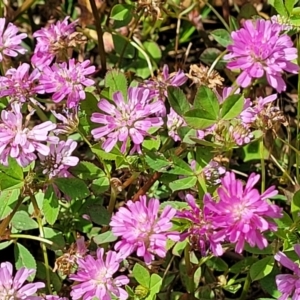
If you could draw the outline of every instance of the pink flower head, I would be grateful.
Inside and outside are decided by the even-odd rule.
[[[0,299],[14,299],[23,300],[21,299],[28,300],[37,300],[42,298],[33,295],[37,292],[38,289],[45,287],[45,284],[41,282],[31,283],[24,284],[28,277],[35,273],[35,270],[22,267],[16,273],[13,277],[13,268],[12,264],[8,262],[5,262],[0,264]]]
[[[297,58],[297,49],[293,45],[291,38],[285,34],[281,34],[281,25],[261,19],[254,21],[250,20],[244,21],[244,27],[232,33],[231,35],[233,43],[226,48],[231,52],[223,58],[231,61],[226,65],[230,70],[241,69],[242,73],[237,77],[237,83],[243,87],[248,87],[251,83],[252,79],[261,78],[265,75],[268,83],[279,92],[286,90],[286,85],[281,75],[284,71],[297,74],[299,67],[291,61]]]
[[[82,299],[90,300],[96,297],[102,300],[112,300],[111,294],[118,298],[116,299],[125,300],[128,298],[128,294],[121,286],[128,284],[130,279],[123,275],[114,278],[113,275],[118,271],[120,263],[120,259],[115,251],[108,251],[104,257],[104,248],[98,248],[95,259],[91,254],[77,260],[78,265],[78,269],[76,273],[69,276],[69,278],[76,281],[76,284],[72,286],[71,296],[73,300]]]
[[[189,206],[189,208],[176,213],[176,217],[180,219],[185,219],[191,222],[190,226],[185,232],[181,234],[181,239],[183,240],[188,237],[190,241],[193,245],[195,249],[199,249],[204,257],[207,255],[207,250],[209,247],[215,256],[220,256],[224,253],[220,242],[223,239],[215,238],[214,233],[217,228],[213,224],[213,219],[212,215],[209,210],[205,209],[205,207],[202,211],[196,203],[195,198],[190,194],[186,194],[186,200]]]
[[[171,219],[176,215],[176,210],[170,206],[166,206],[160,215],[158,215],[159,209],[159,200],[157,199],[151,198],[147,204],[147,196],[140,196],[140,200],[136,202],[130,201],[127,202],[127,207],[121,207],[117,213],[112,218],[110,224],[113,234],[121,237],[121,241],[117,242],[114,249],[119,252],[121,258],[126,258],[132,253],[136,251],[138,257],[142,257],[147,264],[150,264],[154,259],[154,255],[158,255],[160,257],[165,257],[167,251],[166,246],[167,238],[177,241],[179,237],[177,232],[169,232],[172,226]]]
[[[85,100],[85,94],[84,87],[94,85],[94,80],[85,77],[95,72],[95,67],[90,65],[90,61],[86,60],[81,63],[75,63],[75,59],[70,59],[68,64],[64,62],[59,64],[54,64],[52,67],[46,66],[43,68],[43,72],[40,78],[40,83],[37,88],[37,92],[41,94],[48,93],[53,93],[52,100],[56,103],[60,102],[66,98],[67,98],[67,107],[72,108],[78,106],[80,100]]]
[[[51,111],[54,116],[59,120],[63,122],[61,123],[57,123],[57,127],[53,132],[56,134],[70,134],[74,133],[77,129],[79,123],[78,112],[78,107],[74,107],[73,109],[69,110],[67,109],[63,110],[63,114],[57,113],[53,110]]]
[[[279,218],[283,216],[279,207],[268,202],[267,199],[277,194],[278,192],[273,185],[261,195],[258,190],[254,188],[255,184],[259,181],[260,176],[253,173],[249,176],[246,186],[244,188],[242,181],[235,178],[234,172],[227,172],[221,180],[221,187],[218,188],[219,201],[215,202],[210,196],[205,199],[204,206],[212,212],[215,219],[215,226],[221,228],[215,237],[224,236],[232,243],[236,243],[235,252],[242,253],[246,241],[252,247],[256,246],[260,249],[267,247],[268,243],[263,233],[270,230],[277,231],[277,226],[267,218]]]
[[[45,300],[69,300],[69,299],[65,297],[61,297],[54,295],[47,295],[46,297],[45,295]]]
[[[178,129],[184,126],[186,126],[186,123],[184,119],[180,116],[179,116],[171,107],[170,112],[167,116],[167,121],[168,135],[175,141],[180,141],[181,139],[177,133]]]
[[[18,34],[18,28],[14,25],[12,23],[8,23],[7,27],[5,30],[5,25],[6,21],[5,18],[0,18],[0,63],[3,59],[4,55],[12,57],[16,57],[18,54],[24,54],[27,50],[20,46],[22,39],[26,38],[27,34],[24,33]]]
[[[25,103],[23,102],[31,101],[35,103],[37,101],[33,98],[36,93],[35,88],[36,82],[39,78],[40,74],[38,70],[36,69],[29,75],[30,65],[26,63],[22,63],[17,69],[12,68],[7,71],[5,75],[0,77],[0,82],[1,88],[0,93],[0,97],[4,97],[6,96],[10,97],[11,101],[15,101]]]
[[[153,127],[157,127],[163,125],[163,121],[161,117],[152,116],[156,113],[161,110],[162,103],[152,102],[153,96],[151,98],[149,89],[133,87],[128,89],[128,99],[124,99],[121,92],[117,92],[113,94],[114,105],[105,99],[101,99],[98,104],[99,109],[104,113],[93,113],[91,119],[93,122],[101,124],[101,127],[92,130],[91,132],[95,140],[106,138],[102,146],[106,152],[110,152],[118,141],[122,142],[121,152],[125,153],[127,141],[131,140],[135,145],[131,151],[132,154],[136,151],[140,152],[141,150],[140,146],[144,140],[144,136],[149,136],[148,130]]]
[[[68,50],[69,44],[73,38],[72,34],[75,32],[75,28],[77,24],[76,21],[69,24],[68,23],[69,16],[62,21],[58,21],[54,24],[50,24],[50,26],[46,28],[43,28],[35,32],[33,35],[37,40],[37,44],[34,50],[34,54],[31,60],[33,64],[37,67],[41,69],[45,66],[49,66],[54,59],[56,55],[63,55],[63,52],[66,56],[66,51]]]
[[[71,166],[75,166],[79,163],[79,158],[75,156],[72,156],[72,152],[76,149],[78,143],[70,139],[66,141],[61,141],[57,144],[50,144],[50,153],[46,156],[39,153],[40,162],[43,167],[43,174],[48,174],[49,178],[58,177],[69,177],[70,175],[67,169]]]
[[[143,86],[148,89],[150,89],[152,94],[156,96],[160,100],[164,100],[165,97],[167,97],[167,87],[169,86],[173,86],[178,87],[184,84],[187,80],[188,79],[185,74],[182,70],[170,74],[169,71],[168,65],[164,64],[163,70],[156,78],[144,81]]]
[[[31,129],[27,128],[27,123],[23,124],[23,117],[21,111],[21,107],[19,103],[16,102],[12,104],[12,111],[2,110],[1,114],[0,129],[0,163],[6,166],[8,165],[8,156],[15,158],[20,166],[25,167],[37,158],[35,154],[35,151],[45,156],[49,154],[50,148],[43,143],[47,142],[54,143],[58,142],[58,137],[49,137],[48,135],[51,130],[55,129],[56,125],[49,121],[47,121],[35,126]]]
[[[291,296],[292,296],[292,300],[295,300],[300,299],[300,269],[299,265],[294,262],[289,258],[282,252],[278,252],[274,257],[281,265],[289,269],[294,273],[292,274],[281,274],[276,276],[276,282],[278,290],[283,294],[277,299],[280,300],[286,300]],[[298,244],[293,247],[296,253],[300,258],[300,245]]]

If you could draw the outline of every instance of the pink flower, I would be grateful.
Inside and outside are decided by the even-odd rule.
[[[186,123],[183,118],[176,113],[172,108],[170,108],[170,112],[167,116],[167,121],[168,135],[175,141],[180,141],[181,139],[178,134],[178,129],[184,126],[186,126]]]
[[[99,109],[104,113],[93,113],[91,119],[93,122],[101,124],[102,126],[91,131],[94,139],[98,140],[104,138],[105,140],[102,146],[106,152],[110,152],[118,141],[122,142],[121,152],[125,153],[126,151],[127,142],[131,139],[134,144],[131,154],[136,151],[140,152],[141,150],[140,146],[144,140],[144,136],[150,136],[148,130],[153,127],[157,127],[163,125],[162,118],[153,116],[156,113],[161,110],[162,103],[152,102],[150,101],[154,98],[150,96],[150,91],[146,89],[133,87],[128,89],[128,99],[124,99],[120,91],[113,94],[114,105],[105,99],[101,99],[98,104]]]
[[[57,127],[53,132],[58,135],[61,134],[70,134],[74,133],[77,129],[79,123],[78,112],[78,107],[74,107],[73,109],[69,110],[68,109],[64,110],[63,111],[64,114],[57,113],[53,110],[51,111],[54,116],[59,120],[63,122],[61,123],[57,123]]]
[[[18,34],[18,28],[14,25],[12,23],[8,23],[6,30],[5,28],[4,30],[6,21],[5,18],[0,18],[0,63],[3,59],[4,55],[8,56],[15,57],[19,54],[24,54],[27,50],[20,46],[22,39],[26,38],[27,34],[24,33]]]
[[[297,49],[293,45],[291,38],[285,34],[281,34],[281,25],[261,19],[253,21],[249,20],[244,22],[244,27],[232,33],[231,35],[233,43],[226,48],[231,52],[223,58],[231,61],[226,65],[230,70],[241,69],[242,73],[237,77],[237,83],[243,87],[248,87],[251,83],[252,79],[261,78],[265,75],[269,84],[280,93],[286,89],[285,81],[281,78],[284,71],[297,74],[299,67],[291,61],[297,58]]]
[[[36,93],[35,88],[36,82],[39,78],[40,74],[38,70],[36,69],[29,75],[30,65],[26,63],[22,63],[17,69],[12,68],[7,71],[5,75],[0,77],[0,82],[1,88],[0,93],[0,97],[4,97],[6,96],[10,97],[11,101],[18,101],[22,102],[31,101],[36,104],[36,100],[32,97],[34,97]]]
[[[170,206],[166,206],[160,215],[158,215],[159,209],[159,200],[157,199],[151,198],[147,204],[147,196],[140,196],[140,200],[136,202],[128,201],[126,207],[121,207],[117,213],[112,218],[110,225],[115,236],[121,237],[121,241],[117,242],[114,249],[119,252],[121,258],[126,258],[132,253],[136,251],[138,257],[142,257],[147,264],[150,264],[154,259],[154,255],[158,255],[160,257],[165,257],[167,251],[166,246],[167,238],[177,241],[179,237],[177,232],[169,232],[172,226],[171,219],[176,215],[176,210]]]
[[[279,218],[283,216],[279,207],[268,202],[267,199],[277,194],[278,192],[273,185],[261,195],[258,190],[254,188],[255,184],[259,181],[260,176],[253,173],[249,176],[246,186],[244,188],[242,181],[237,179],[234,173],[227,172],[225,176],[221,180],[221,187],[218,188],[219,201],[215,202],[210,196],[206,198],[204,204],[205,208],[211,211],[215,220],[215,226],[220,228],[214,238],[218,239],[221,236],[225,236],[228,241],[232,243],[236,243],[235,252],[242,253],[246,241],[252,247],[256,246],[260,249],[267,247],[268,243],[263,234],[269,230],[276,231],[277,227],[275,223],[271,222],[268,218]]]
[[[119,270],[120,259],[115,251],[108,251],[104,258],[104,249],[98,247],[97,253],[95,258],[88,254],[85,258],[81,258],[77,259],[78,267],[77,273],[69,276],[69,278],[76,281],[76,284],[72,286],[71,296],[73,300],[82,299],[90,300],[96,297],[102,300],[112,300],[111,294],[118,298],[116,299],[125,300],[128,298],[128,294],[121,286],[128,284],[130,279],[123,275],[114,278],[113,275]]]
[[[45,287],[45,284],[41,282],[31,283],[24,284],[28,277],[35,273],[35,270],[22,267],[16,273],[13,277],[13,268],[12,264],[8,262],[5,262],[0,264],[0,299],[14,299],[23,300],[21,299],[28,300],[37,300],[42,298],[33,295],[37,292],[38,289]]]
[[[70,43],[74,37],[72,34],[76,31],[75,30],[77,23],[76,21],[68,24],[69,17],[66,17],[63,21],[59,21],[54,24],[50,24],[50,27],[40,29],[33,34],[33,37],[37,38],[37,44],[34,50],[34,54],[31,59],[32,63],[36,66],[41,69],[45,66],[49,66],[57,55],[63,56],[64,54],[67,58],[67,51]]]
[[[44,297],[46,298],[44,299],[49,300],[69,300],[69,299],[65,297],[61,297],[53,295],[48,295]]]
[[[75,63],[75,59],[70,59],[68,64],[64,62],[59,64],[55,64],[51,67],[47,66],[44,67],[42,74],[40,78],[40,82],[37,88],[37,92],[41,94],[48,93],[53,93],[52,100],[56,103],[60,102],[66,98],[67,98],[67,107],[72,108],[78,106],[80,100],[85,100],[85,94],[84,87],[94,85],[94,80],[85,77],[95,72],[95,67],[90,65],[90,61],[86,60],[81,63]]]
[[[79,158],[70,154],[75,150],[77,146],[77,142],[70,139],[66,141],[61,141],[57,144],[52,144],[48,147],[50,147],[50,153],[46,156],[39,153],[40,162],[43,168],[43,174],[48,174],[49,178],[56,177],[69,177],[70,175],[67,169],[71,166],[75,166],[79,163]]]
[[[277,261],[279,261],[281,265],[289,269],[294,273],[292,274],[281,274],[276,276],[276,282],[278,290],[283,294],[277,299],[280,300],[286,300],[291,296],[292,296],[292,300],[296,300],[300,299],[300,269],[298,264],[297,264],[289,258],[282,252],[278,252],[274,257]],[[296,253],[300,258],[300,245],[298,244],[293,247]]]
[[[8,165],[8,156],[15,158],[20,166],[25,167],[37,158],[35,154],[35,151],[45,156],[49,154],[50,148],[43,143],[47,142],[54,143],[58,142],[58,138],[54,137],[49,137],[48,135],[51,130],[55,129],[56,125],[49,121],[40,124],[35,126],[31,129],[27,128],[27,124],[23,124],[23,117],[21,111],[21,106],[16,102],[12,104],[12,111],[2,110],[1,114],[0,131],[0,163],[6,166]]]
[[[185,219],[191,222],[188,228],[185,232],[181,234],[181,241],[188,237],[194,249],[199,249],[199,250],[203,256],[207,256],[207,250],[209,247],[215,256],[220,256],[224,253],[220,242],[223,238],[218,237],[217,240],[214,235],[216,229],[219,229],[213,223],[213,216],[209,210],[205,209],[205,207],[202,211],[196,203],[195,198],[191,194],[187,194],[185,198],[189,206],[189,208],[176,213],[176,217],[180,219]]]

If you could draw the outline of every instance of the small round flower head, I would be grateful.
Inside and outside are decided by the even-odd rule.
[[[122,258],[126,258],[132,253],[136,251],[138,257],[142,257],[147,264],[150,264],[154,259],[154,255],[158,255],[160,257],[165,257],[167,251],[166,246],[167,238],[177,241],[180,238],[176,232],[170,232],[172,225],[171,220],[176,213],[175,209],[169,206],[165,207],[160,215],[158,214],[159,210],[159,200],[152,198],[147,202],[146,196],[141,196],[138,202],[127,201],[127,207],[121,207],[117,213],[112,218],[110,225],[115,236],[121,237],[121,241],[117,242],[114,249],[117,250]]]
[[[72,286],[71,298],[74,300],[80,299],[91,300],[95,297],[102,300],[112,300],[112,295],[118,299],[123,300],[128,299],[128,294],[121,286],[128,284],[130,279],[123,275],[114,278],[113,275],[118,271],[120,263],[120,259],[115,251],[109,251],[104,255],[104,248],[97,248],[96,258],[90,255],[77,260],[78,265],[78,269],[76,273],[69,276],[70,279],[76,281],[76,284]]]
[[[219,229],[216,237],[221,236],[225,236],[228,241],[236,244],[235,251],[241,254],[246,241],[252,247],[256,246],[260,249],[267,247],[268,243],[263,234],[269,230],[276,231],[277,226],[272,222],[269,219],[282,217],[281,210],[279,207],[268,202],[267,199],[277,194],[278,192],[273,185],[261,195],[258,190],[254,188],[255,184],[259,181],[260,176],[253,173],[249,176],[246,186],[244,188],[242,181],[235,178],[234,172],[227,172],[225,176],[221,180],[221,187],[218,188],[219,201],[215,202],[210,196],[205,198],[204,206],[211,211],[215,220],[215,226],[224,229]]]
[[[178,87],[184,84],[187,80],[187,78],[183,71],[179,70],[180,71],[176,72],[170,74],[169,71],[168,65],[165,64],[162,73],[160,73],[157,77],[150,80],[145,80],[143,84],[144,87],[151,90],[151,93],[155,95],[159,100],[164,100],[167,95],[167,87],[169,86],[173,86]]]
[[[288,31],[292,29],[293,29],[293,27],[290,22],[289,18],[279,15],[276,15],[272,16],[270,20],[271,20],[272,23],[275,23],[281,25],[281,30],[284,31]]]
[[[217,162],[218,161],[211,160],[208,164],[208,165],[204,167],[202,171],[203,171],[205,178],[208,183],[212,185],[216,185],[220,184],[221,180],[219,179],[226,173],[226,169]]]
[[[9,156],[15,159],[21,167],[25,167],[37,158],[34,151],[46,156],[50,153],[50,148],[43,143],[47,142],[54,143],[58,142],[58,138],[48,136],[49,132],[55,129],[56,125],[49,121],[47,121],[35,126],[31,129],[27,128],[27,123],[23,124],[23,117],[21,111],[21,107],[19,103],[15,102],[12,105],[12,111],[2,110],[0,124],[0,163],[6,166],[8,165],[8,158]]]
[[[5,30],[5,25],[6,21],[5,18],[0,18],[0,62],[3,60],[4,56],[16,57],[19,54],[24,54],[27,50],[20,46],[22,39],[26,38],[27,34],[24,33],[18,34],[18,28],[14,25],[12,23],[8,23],[8,24]]]
[[[25,103],[23,102],[32,101],[34,104],[37,101],[33,98],[36,93],[35,88],[36,82],[39,78],[40,74],[36,68],[30,75],[29,71],[30,69],[30,65],[26,63],[22,63],[17,69],[12,68],[7,71],[5,75],[0,77],[0,82],[1,88],[0,93],[0,97],[8,96],[11,101],[15,101]]]
[[[213,219],[209,211],[204,208],[203,210],[197,205],[195,199],[191,194],[187,194],[185,198],[189,206],[188,208],[177,212],[175,217],[181,219],[185,219],[191,222],[187,230],[181,234],[181,241],[188,237],[190,242],[195,250],[199,250],[203,256],[207,256],[207,249],[209,248],[215,256],[220,256],[223,254],[223,250],[219,240],[214,238],[214,232],[216,228],[213,224]]]
[[[163,119],[153,115],[161,110],[162,102],[151,102],[152,98],[148,89],[132,87],[128,89],[128,96],[126,100],[120,91],[113,94],[114,105],[105,99],[101,99],[98,104],[99,109],[104,113],[93,113],[91,119],[93,122],[101,124],[101,127],[91,130],[94,139],[98,140],[104,138],[105,140],[101,147],[107,152],[110,152],[118,141],[122,142],[121,150],[122,154],[126,152],[127,141],[132,141],[134,145],[130,153],[141,152],[140,146],[144,140],[144,136],[149,136],[148,130],[153,127],[157,127],[163,125]]]
[[[242,73],[237,77],[237,83],[243,87],[248,87],[253,79],[262,78],[265,74],[268,83],[279,92],[286,90],[286,85],[282,77],[284,71],[297,74],[299,67],[291,61],[297,58],[297,49],[293,45],[291,38],[285,34],[281,34],[281,25],[261,19],[253,21],[251,20],[244,21],[243,28],[231,33],[233,43],[226,48],[231,52],[223,58],[230,61],[226,67],[232,70],[237,69],[241,69]]]
[[[35,273],[35,270],[22,267],[16,273],[13,277],[13,268],[12,264],[8,262],[5,262],[0,264],[0,299],[7,300],[37,300],[42,298],[34,296],[38,289],[45,287],[45,284],[41,282],[31,283],[24,284],[28,277]]]
[[[69,56],[67,56],[67,52],[68,48],[72,46],[72,43],[75,37],[74,35],[77,22],[76,21],[69,24],[68,23],[69,16],[62,21],[58,21],[54,24],[50,24],[49,27],[43,28],[35,32],[33,35],[37,40],[36,46],[34,50],[34,54],[31,59],[32,63],[37,67],[41,69],[45,66],[49,66],[52,62],[56,56],[65,58]]]
[[[86,60],[80,64],[79,62],[75,63],[75,59],[70,59],[68,64],[64,62],[59,64],[55,64],[51,67],[47,66],[44,67],[37,88],[37,92],[41,94],[48,93],[53,93],[52,99],[56,104],[67,98],[67,108],[72,108],[78,106],[80,100],[85,100],[85,94],[84,87],[94,85],[94,80],[85,77],[95,72],[95,67],[90,65],[90,61]]]
[[[50,147],[50,152],[47,156],[40,154],[39,155],[40,162],[43,168],[43,174],[48,174],[49,178],[58,177],[69,177],[70,175],[67,169],[71,166],[75,166],[79,163],[79,158],[70,154],[75,150],[77,146],[77,142],[70,139],[66,141],[61,141],[57,144],[52,144],[48,147]]]
[[[289,258],[282,252],[278,252],[274,257],[280,264],[286,268],[290,269],[294,274],[281,274],[276,276],[276,282],[278,290],[283,294],[277,300],[286,300],[290,297],[292,297],[292,300],[296,300],[300,299],[300,269],[299,264],[297,264]],[[296,253],[300,258],[300,245],[298,244],[293,247]]]
[[[251,143],[250,142],[253,138],[254,137],[252,133],[248,127],[244,124],[240,122],[236,122],[235,124],[230,125],[228,130],[230,139],[237,145],[240,146],[247,144]]]
[[[186,123],[182,117],[180,116],[179,116],[171,107],[170,112],[167,116],[167,121],[168,135],[175,141],[180,141],[181,139],[176,131],[180,128],[187,125],[186,124]]]

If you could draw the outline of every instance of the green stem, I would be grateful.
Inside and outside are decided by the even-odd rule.
[[[107,67],[106,66],[106,55],[104,45],[103,37],[103,33],[101,25],[101,19],[96,6],[95,0],[89,0],[92,10],[93,15],[95,20],[95,25],[97,33],[98,41],[98,48],[100,57],[101,69],[101,73],[104,75],[106,72]]]
[[[115,206],[117,194],[116,190],[113,184],[111,182],[111,193],[108,207],[108,211],[111,215],[113,213]]]
[[[188,242],[184,250],[184,257],[185,261],[186,271],[189,277],[191,275],[192,267],[191,269],[190,254],[190,245]]]
[[[242,293],[239,300],[243,300],[247,298],[247,296],[251,283],[250,272],[248,272],[248,274],[244,283],[244,284],[243,288]]]
[[[217,17],[221,22],[228,32],[231,32],[231,30],[229,26],[224,19],[211,4],[207,1],[205,1],[205,3],[212,11]]]
[[[261,193],[263,193],[265,191],[266,177],[265,158],[264,160],[264,147],[263,138],[261,138],[259,145],[260,152],[261,166]]]
[[[49,121],[49,118],[47,116],[39,106],[31,103],[30,105],[34,108],[37,114],[40,119],[40,120],[44,122]]]
[[[16,12],[14,13],[12,21],[13,22],[29,8],[33,5],[36,0],[25,0],[22,5],[18,8]],[[2,0],[0,0],[1,3]]]
[[[300,113],[300,101],[298,101],[297,110],[297,123],[298,125],[296,131],[297,135],[296,136],[296,149],[300,150],[299,149],[299,131]],[[300,164],[300,156],[296,154],[296,175],[297,181],[299,184],[300,176],[299,172]],[[300,67],[300,36],[298,33],[297,37],[297,41],[298,59],[298,64]],[[299,70],[298,77],[298,99],[300,99],[300,72]]]
[[[43,243],[41,243],[41,246],[43,254],[45,266],[46,274],[46,281],[47,285],[46,286],[47,292],[52,293],[51,287],[50,272],[49,262],[46,245]],[[41,213],[37,203],[36,199],[34,195],[30,195],[31,202],[32,202],[35,213],[35,216],[37,220],[39,229],[40,236],[43,240],[44,238],[44,233],[41,215]]]
[[[10,233],[9,238],[14,239],[22,238],[27,239],[35,240],[41,242],[41,243],[45,243],[51,246],[53,245],[53,242],[44,238],[40,237],[38,237],[26,234],[11,234]]]
[[[211,75],[210,74],[213,70],[216,65],[222,57],[226,54],[227,50],[224,50],[223,52],[218,55],[218,56],[214,61],[210,67],[209,71],[207,72],[207,76]]]

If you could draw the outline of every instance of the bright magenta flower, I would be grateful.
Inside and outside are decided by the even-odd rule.
[[[256,246],[261,249],[267,247],[268,243],[263,234],[268,231],[276,231],[277,225],[268,219],[282,217],[281,209],[277,206],[269,203],[267,199],[277,194],[278,192],[273,185],[261,195],[258,190],[254,188],[255,184],[259,181],[260,175],[251,174],[248,179],[246,186],[244,188],[241,180],[236,179],[235,174],[231,172],[227,172],[221,180],[221,186],[218,188],[219,202],[214,201],[210,196],[205,198],[204,207],[212,212],[215,220],[214,226],[220,228],[214,238],[218,239],[221,236],[226,236],[226,240],[236,244],[235,251],[241,254],[246,241],[252,247]]]
[[[142,257],[147,264],[154,260],[154,255],[158,255],[160,257],[165,257],[167,251],[166,246],[167,238],[177,241],[179,238],[178,232],[169,232],[172,226],[171,219],[176,215],[176,210],[170,206],[166,206],[159,216],[159,199],[151,198],[148,203],[146,196],[140,196],[140,200],[136,202],[128,201],[126,207],[121,207],[117,213],[112,218],[110,225],[115,236],[121,237],[121,241],[117,242],[114,250],[119,251],[120,257],[125,258],[136,251],[138,257]]]
[[[87,255],[86,257],[77,259],[78,269],[76,273],[69,276],[70,279],[76,281],[76,284],[72,286],[71,296],[73,300],[82,299],[90,300],[96,297],[102,300],[111,300],[113,294],[117,299],[126,300],[128,296],[127,292],[121,287],[129,283],[129,279],[124,275],[113,277],[114,273],[118,271],[120,263],[120,259],[117,253],[113,251],[108,251],[104,256],[104,249],[98,248],[95,259],[92,255]]]
[[[297,50],[293,45],[291,38],[286,34],[281,34],[282,27],[278,24],[261,19],[253,21],[249,20],[244,22],[243,28],[231,33],[233,43],[226,48],[231,52],[223,58],[230,61],[226,67],[232,70],[237,69],[241,69],[242,73],[237,77],[237,83],[243,87],[248,87],[251,83],[252,79],[261,78],[265,76],[270,85],[279,92],[285,91],[286,87],[285,81],[282,78],[282,74],[286,71],[297,75],[299,67],[291,61],[297,58]]]
[[[12,23],[8,23],[8,24],[5,30],[5,25],[6,21],[5,18],[0,18],[0,62],[2,61],[4,56],[16,57],[19,54],[24,54],[27,50],[21,46],[20,45],[23,39],[27,37],[27,34],[24,33],[18,34],[18,28],[14,25]]]

